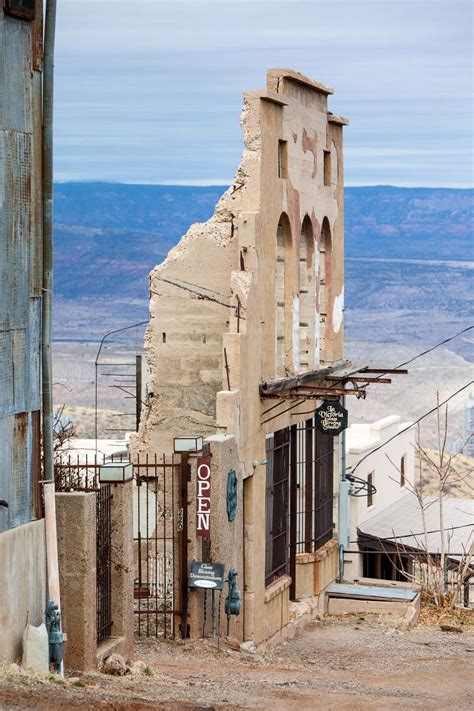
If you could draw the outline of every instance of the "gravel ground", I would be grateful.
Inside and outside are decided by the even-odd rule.
[[[325,709],[342,711],[346,709],[474,709],[474,690],[472,682],[472,659],[474,655],[474,629],[468,628],[462,634],[443,632],[437,628],[420,626],[409,632],[396,630],[387,622],[353,617],[315,623],[293,639],[274,646],[262,654],[243,654],[232,650],[223,641],[219,650],[209,641],[181,643],[138,642],[135,657],[144,661],[151,673],[138,676],[110,677],[97,673],[84,675],[60,683],[52,677],[48,680],[4,673],[0,682],[0,709],[155,709]]]

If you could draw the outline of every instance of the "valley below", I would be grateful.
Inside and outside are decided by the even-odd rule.
[[[54,392],[56,404],[65,404],[65,413],[74,421],[79,437],[94,437],[95,416],[95,359],[104,334],[136,324],[142,324],[106,338],[100,361],[126,362],[125,378],[115,380],[102,375],[106,370],[99,365],[97,395],[99,437],[116,437],[135,428],[135,404],[129,386],[136,356],[142,353],[145,324],[148,318],[147,274],[194,221],[209,218],[220,188],[174,189],[162,186],[128,186],[138,207],[130,199],[125,217],[122,192],[102,218],[93,200],[100,201],[96,186],[90,187],[92,209],[84,218],[64,186],[59,187],[67,195],[60,202],[56,265],[59,272],[54,303]],[[452,191],[457,211],[451,215],[451,231],[447,232],[446,195],[442,204],[443,228],[449,240],[438,234],[405,236],[399,228],[396,238],[389,239],[371,219],[366,237],[356,219],[357,209],[351,208],[357,195],[362,195],[369,213],[372,203],[361,189],[352,189],[347,204],[345,284],[346,357],[356,364],[393,368],[472,324],[474,294],[473,285],[474,266],[472,246],[463,227],[454,228],[458,222],[464,226],[466,197],[472,203],[472,191]],[[365,400],[347,397],[351,422],[367,422],[398,413],[404,421],[413,421],[436,405],[437,393],[441,401],[474,379],[474,329],[413,362],[407,376],[393,376],[391,385],[372,385]],[[465,408],[471,388],[467,388],[449,403],[448,448],[458,450],[465,437]],[[400,212],[400,189],[388,188],[379,202],[399,226],[408,222]],[[420,435],[425,446],[437,446],[436,421],[432,416],[423,422]],[[139,221],[144,230],[131,236],[122,228],[136,220],[139,212],[145,210]],[[412,227],[422,221],[414,215],[413,196],[405,197]],[[105,206],[112,200],[110,190],[103,187]],[[164,216],[158,197],[172,211]],[[380,216],[380,224],[387,226],[387,214]],[[156,189],[155,204],[148,191]],[[429,210],[433,211],[434,198],[431,194]],[[76,207],[68,212],[67,200]],[[424,217],[425,204],[417,207]],[[80,253],[84,263],[73,260]],[[144,189],[142,202],[138,188]],[[77,226],[81,220],[91,224]]]

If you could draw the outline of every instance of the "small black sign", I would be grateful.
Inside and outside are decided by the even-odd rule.
[[[324,434],[336,436],[348,427],[348,411],[337,402],[325,401],[315,412],[315,419],[317,429]]]
[[[222,590],[224,581],[224,564],[214,563],[192,562],[188,582],[188,587],[194,587],[198,588]]]

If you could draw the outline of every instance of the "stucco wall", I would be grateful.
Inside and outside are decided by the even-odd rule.
[[[22,652],[22,635],[27,622],[36,625],[44,621],[44,614],[46,603],[46,570],[44,521],[40,520],[22,525],[0,534],[0,589],[1,593],[0,614],[0,664],[21,660]]]
[[[191,480],[188,486],[189,507],[188,512],[188,537],[190,541],[188,553],[189,560],[224,563],[226,577],[231,567],[237,570],[237,587],[240,591],[243,604],[244,566],[242,474],[237,457],[237,447],[233,436],[215,435],[205,439],[209,449],[211,465],[211,498],[210,537],[203,542],[203,538],[196,536],[196,470],[197,458],[191,459]],[[201,637],[204,628],[205,636],[209,635],[211,630],[211,595],[209,590],[206,597],[203,590],[191,589],[189,593],[189,615],[190,633],[192,637]],[[238,503],[235,517],[231,522],[227,514],[227,483],[228,473],[233,470],[236,474]],[[242,606],[241,615],[231,617],[230,635],[242,641],[244,637],[244,611]],[[221,605],[220,624],[220,635],[226,635],[227,619],[224,612],[224,601],[229,589],[225,584],[221,601],[219,594],[217,599]]]
[[[357,525],[371,517],[407,493],[415,481],[415,457],[416,431],[415,427],[409,427],[410,423],[402,422],[400,416],[392,415],[370,424],[353,424],[346,432],[346,463],[348,468],[352,467],[365,456],[372,452],[357,468],[355,475],[367,482],[369,473],[377,490],[373,497],[373,503],[369,507],[367,497],[349,497],[350,541],[357,541]],[[345,575],[351,577],[361,577],[363,570],[361,554],[346,556]],[[405,486],[401,486],[401,475],[400,468],[402,456],[405,456]],[[406,430],[379,450],[374,451],[379,446],[402,430]],[[357,544],[351,544],[351,548],[357,548]]]

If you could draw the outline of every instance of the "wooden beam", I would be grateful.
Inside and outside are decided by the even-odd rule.
[[[327,380],[334,382],[350,382],[373,383],[390,383],[393,381],[388,378],[381,378],[377,377],[371,378],[372,377],[352,376],[342,379],[335,376],[327,376]]]
[[[364,369],[359,372],[361,372],[365,373],[384,374],[408,374],[408,370],[406,369],[384,369],[368,368],[364,368]]]
[[[324,396],[354,395],[365,400],[366,392],[364,389],[352,389],[330,388],[306,388],[302,393],[302,387],[294,390],[265,394],[261,395],[261,398],[268,399],[305,399],[319,399]]]

